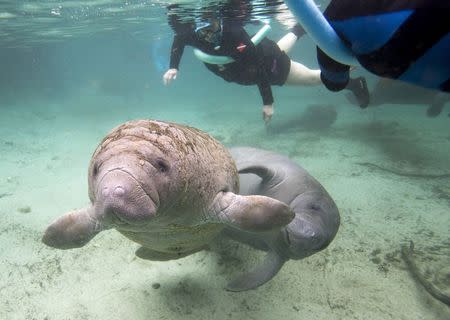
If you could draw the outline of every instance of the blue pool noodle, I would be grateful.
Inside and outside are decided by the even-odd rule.
[[[286,5],[297,18],[300,23],[307,33],[316,44],[323,51],[331,58],[343,64],[351,66],[355,66],[359,65],[357,60],[349,48],[345,46],[345,45],[328,22],[313,0],[285,0]]]

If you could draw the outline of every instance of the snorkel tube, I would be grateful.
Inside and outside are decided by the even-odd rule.
[[[194,48],[194,55],[200,60],[206,63],[211,64],[215,64],[222,65],[234,62],[234,59],[228,56],[211,55],[204,52],[196,48]],[[271,29],[270,25],[266,24],[251,38],[252,43],[255,45],[259,44]]]
[[[343,64],[351,66],[355,66],[360,65],[349,48],[344,45],[344,44],[326,19],[313,0],[285,0],[285,2],[288,7],[297,18],[300,23],[312,40],[331,58]]]

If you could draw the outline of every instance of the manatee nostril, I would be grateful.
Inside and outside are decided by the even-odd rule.
[[[95,163],[93,169],[93,176],[96,177],[98,173],[99,169],[99,167],[98,163]]]
[[[114,191],[114,195],[117,196],[123,196],[125,193],[125,191],[123,187],[119,186],[117,186]]]
[[[107,187],[103,187],[102,192],[103,197],[105,197],[105,198],[110,196],[121,197],[125,194],[125,189],[121,186],[116,186],[112,192],[112,194],[110,193],[110,189]]]

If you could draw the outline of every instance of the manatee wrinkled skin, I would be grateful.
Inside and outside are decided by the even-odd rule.
[[[321,184],[299,165],[285,156],[267,150],[245,147],[237,147],[229,149],[235,161],[239,172],[241,185],[240,194],[245,195],[262,195],[274,198],[288,204],[295,213],[294,219],[286,226],[273,232],[261,233],[248,232],[231,228],[226,228],[223,233],[230,238],[268,252],[262,264],[258,266],[253,270],[237,278],[228,285],[228,289],[232,291],[240,291],[253,289],[263,284],[276,275],[286,261],[290,259],[296,260],[305,258],[326,248],[336,235],[340,224],[340,217],[338,209],[334,201]]]
[[[226,148],[209,135],[195,128],[173,123],[151,120],[138,120],[125,123],[115,128],[104,138],[93,154],[88,172],[90,206],[65,214],[48,227],[42,239],[46,245],[61,249],[82,247],[101,231],[113,228],[142,246],[136,253],[140,258],[154,260],[166,260],[180,258],[203,249],[227,226],[234,229],[257,233],[278,230],[292,220],[294,213],[286,204],[268,197],[256,195],[243,196],[237,194],[239,190],[239,177],[234,161]]]

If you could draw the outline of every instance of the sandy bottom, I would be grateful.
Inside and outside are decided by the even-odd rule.
[[[450,172],[450,120],[445,114],[436,119],[426,118],[424,107],[386,107],[364,111],[338,102],[336,122],[328,129],[299,126],[303,110],[315,102],[305,97],[300,105],[286,94],[283,108],[278,108],[270,132],[266,132],[255,103],[256,95],[243,102],[243,106],[226,107],[226,102],[206,101],[198,104],[188,101],[179,101],[180,107],[164,107],[163,100],[136,106],[113,97],[69,99],[63,103],[40,101],[1,107],[0,130],[0,319],[136,319],[327,319],[450,319],[450,308],[435,300],[411,276],[399,253],[401,245],[413,240],[416,247],[416,260],[422,272],[440,288],[450,294],[450,239],[450,178],[401,176],[397,173],[432,175]],[[327,249],[307,259],[288,262],[273,280],[256,290],[242,293],[229,293],[222,288],[233,276],[257,263],[264,254],[229,241],[221,243],[218,251],[204,251],[176,261],[160,262],[143,261],[133,256],[137,246],[114,231],[103,232],[82,249],[61,251],[45,247],[39,240],[50,222],[67,211],[87,205],[87,168],[92,152],[102,137],[113,127],[127,120],[137,118],[154,118],[179,122],[195,126],[208,132],[228,146],[244,145],[265,148],[286,154],[299,163],[321,182],[335,200],[340,210],[342,222],[338,235]]]

